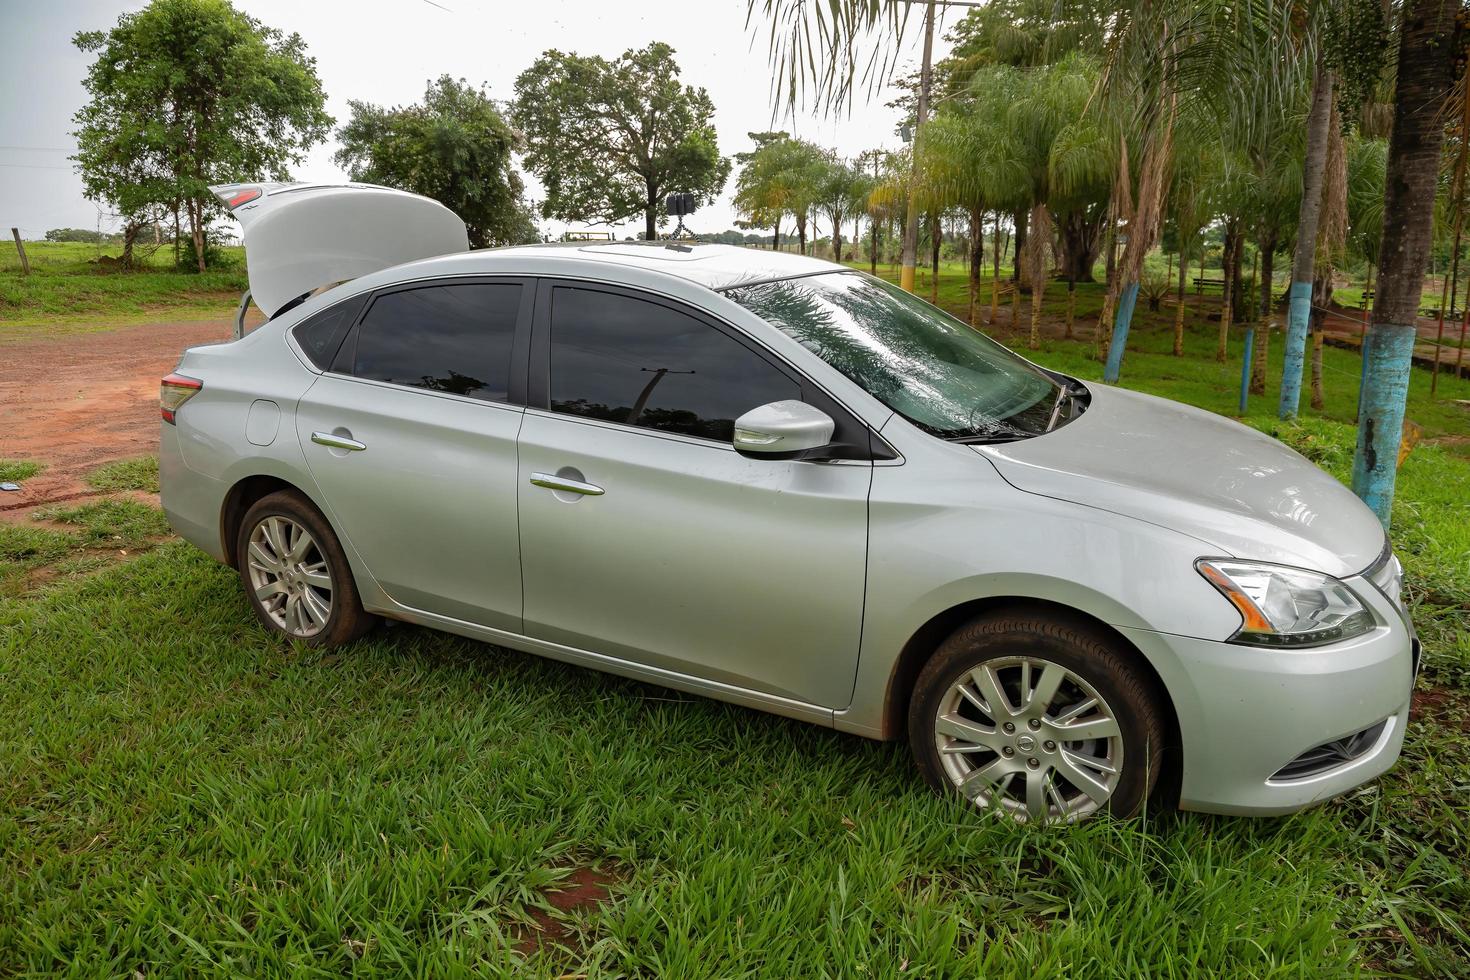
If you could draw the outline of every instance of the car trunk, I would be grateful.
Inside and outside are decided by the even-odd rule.
[[[469,250],[464,221],[438,202],[415,194],[367,184],[324,185],[314,184],[255,183],[222,185],[210,188],[241,224],[252,300],[270,318],[315,290],[413,260]]]

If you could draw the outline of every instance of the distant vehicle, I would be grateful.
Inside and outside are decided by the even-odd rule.
[[[1135,814],[1154,793],[1193,811],[1283,814],[1346,792],[1390,768],[1400,752],[1419,647],[1399,593],[1401,572],[1375,516],[1335,480],[1277,441],[1206,411],[1075,379],[1031,363],[912,295],[860,272],[810,258],[717,245],[614,243],[466,251],[463,225],[433,201],[382,189],[243,185],[219,189],[243,224],[252,291],[271,320],[239,341],[191,348],[161,385],[161,479],[164,508],[179,534],[237,570],[256,614],[269,630],[310,645],[343,645],[389,617],[881,739],[906,737],[929,785],[1025,823]]]
[[[609,231],[569,230],[563,233],[561,240],[565,242],[610,242],[615,240],[613,233]]]

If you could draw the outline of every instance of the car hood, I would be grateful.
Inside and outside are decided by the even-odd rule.
[[[1086,413],[1053,432],[1027,440],[976,448],[992,461],[1004,479],[1020,490],[1096,507],[1190,534],[1229,556],[1305,567],[1340,577],[1357,573],[1373,563],[1382,552],[1386,535],[1374,514],[1346,487],[1281,442],[1225,417],[1160,398],[1116,388],[1089,385],[1092,403]]]

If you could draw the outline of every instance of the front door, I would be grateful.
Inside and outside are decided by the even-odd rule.
[[[321,489],[333,528],[353,545],[375,579],[394,600],[406,606],[478,624],[520,632],[522,602],[516,510],[516,441],[524,410],[508,403],[516,324],[529,320],[531,285],[518,280],[489,280],[421,285],[379,293],[344,342],[334,367],[311,387],[297,408],[298,434],[312,474]]]
[[[667,301],[589,287],[558,285],[549,289],[550,309],[537,318],[541,364],[549,367],[543,407],[527,409],[519,441],[518,493],[525,600],[525,632],[532,637],[834,709],[850,701],[861,630],[867,543],[867,501],[873,468],[869,462],[818,463],[748,459],[730,446],[734,418],[763,403],[801,397],[801,384],[784,368],[727,329]]]

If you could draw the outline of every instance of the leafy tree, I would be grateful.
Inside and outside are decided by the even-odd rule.
[[[540,179],[547,194],[541,210],[549,217],[570,221],[620,222],[642,213],[647,239],[655,238],[665,194],[687,191],[706,203],[719,194],[729,173],[730,161],[719,154],[713,122],[714,105],[704,89],[681,84],[673,48],[657,41],[642,49],[630,49],[614,60],[548,50],[517,78],[513,121],[526,140],[526,164]]]
[[[113,235],[92,229],[74,228],[49,229],[45,234],[44,239],[49,242],[68,242],[94,244],[111,243],[114,239]]]
[[[337,134],[342,146],[333,159],[356,180],[386,185],[431,197],[456,213],[465,222],[471,246],[478,248],[539,241],[537,230],[522,197],[524,186],[511,157],[517,146],[515,133],[485,90],[445,75],[427,85],[422,104],[386,109],[363,101],[350,101],[351,119]]]
[[[76,157],[88,197],[113,203],[133,227],[159,211],[184,211],[190,221],[199,271],[205,269],[205,227],[216,206],[209,184],[266,179],[289,179],[287,164],[299,162],[305,150],[324,139],[333,120],[325,111],[321,82],[299,34],[286,35],[235,9],[225,0],[155,0],[141,11],[122,15],[110,31],[80,31],[73,40],[79,49],[98,54],[83,83],[91,99],[74,117],[79,150]]]

